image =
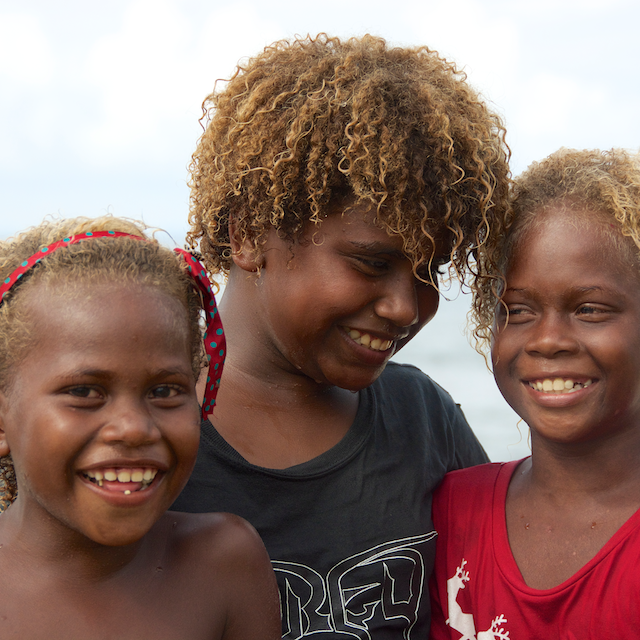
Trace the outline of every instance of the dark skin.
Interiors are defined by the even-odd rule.
[[[608,451],[601,456],[587,455],[579,461],[561,456],[537,457],[534,470],[529,459],[516,470],[509,488],[506,511],[509,540],[517,564],[527,585],[539,589],[549,589],[565,582],[591,560],[640,506],[640,476],[634,469],[637,450],[631,454],[621,446],[619,459],[612,465],[613,451]],[[602,463],[602,467],[595,474],[590,464]]]
[[[277,586],[267,553],[252,526],[231,514],[186,515],[166,511],[188,479],[197,452],[200,420],[192,368],[186,312],[179,302],[153,286],[96,284],[70,288],[34,286],[27,295],[24,312],[29,317],[33,348],[13,365],[9,383],[0,393],[0,455],[12,454],[19,496],[0,517],[0,625],[2,638],[39,639],[142,639],[275,640],[281,637]],[[146,471],[154,477],[143,483]]]
[[[624,256],[600,219],[577,218],[560,204],[545,215],[542,225],[527,232],[517,249],[508,269],[504,300],[509,309],[509,323],[505,326],[506,314],[497,319],[501,328],[493,344],[494,373],[503,395],[531,428],[532,457],[521,464],[510,482],[506,505],[507,529],[512,552],[526,584],[539,590],[561,585],[591,560],[640,506],[640,278],[629,254]]]
[[[241,519],[229,514],[190,515],[168,512],[140,542],[124,547],[105,547],[77,539],[57,545],[51,537],[43,540],[38,534],[28,535],[15,522],[7,522],[0,532],[0,569],[4,578],[0,587],[0,619],[3,638],[79,640],[84,638],[148,640],[203,639],[245,640],[249,638],[280,639],[279,610],[275,580],[264,548],[254,530]],[[1,519],[8,519],[11,509]]]
[[[433,317],[438,305],[438,291],[415,278],[409,261],[401,250],[402,242],[373,224],[373,214],[365,207],[356,207],[343,215],[344,206],[335,205],[318,228],[310,227],[293,245],[279,238],[274,229],[258,256],[247,241],[244,245],[232,240],[234,256],[220,310],[230,348],[212,421],[219,433],[249,462],[266,468],[285,468],[311,460],[340,442],[353,422],[358,408],[358,391],[372,384],[382,371],[391,355],[405,344]]]

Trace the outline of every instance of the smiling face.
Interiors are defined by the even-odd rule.
[[[260,273],[255,289],[254,324],[250,331],[259,339],[261,348],[266,348],[266,360],[287,372],[308,377],[320,384],[355,390],[367,387],[380,375],[390,357],[412,338],[434,315],[438,306],[438,293],[434,287],[423,283],[414,276],[410,262],[402,252],[402,241],[373,224],[370,212],[361,206],[346,211],[332,213],[317,227],[311,227],[301,240],[292,245],[281,239],[272,231],[264,248]]]
[[[640,421],[640,277],[631,247],[624,247],[628,240],[620,237],[614,241],[610,225],[592,214],[580,211],[568,211],[559,205],[542,214],[542,223],[529,229],[517,245],[506,273],[507,285],[503,300],[509,310],[508,325],[504,309],[499,309],[492,355],[495,378],[504,397],[532,429],[532,441],[576,442],[639,433]]]
[[[0,455],[12,453],[18,484],[18,498],[11,508],[34,526],[58,526],[105,545],[125,545],[140,539],[175,499],[188,478],[195,461],[199,438],[199,414],[192,371],[187,313],[178,301],[156,289],[142,285],[80,285],[67,292],[63,286],[52,290],[36,284],[25,301],[27,313],[33,318],[33,346],[12,373],[9,387],[0,396]]]

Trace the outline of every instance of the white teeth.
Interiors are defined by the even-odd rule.
[[[572,393],[592,384],[592,380],[589,379],[582,383],[576,382],[571,379],[556,378],[550,379],[538,380],[534,382],[529,382],[529,386],[538,391],[548,393],[552,392],[557,393]]]
[[[345,327],[346,332],[352,340],[358,344],[376,351],[385,351],[391,348],[393,341],[391,340],[383,340],[380,338],[372,338],[369,334],[363,333],[357,330]]]
[[[123,483],[127,483],[132,482],[137,483],[141,483],[143,489],[147,487],[152,483],[159,470],[152,468],[133,468],[125,469],[122,468],[118,469],[110,469],[103,471],[87,471],[83,474],[100,486],[103,486],[104,481],[112,482],[117,481]]]

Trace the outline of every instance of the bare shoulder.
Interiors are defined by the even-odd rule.
[[[268,560],[265,548],[255,529],[244,519],[233,514],[221,513],[190,514],[168,511],[163,518],[163,524],[169,534],[171,544],[176,551],[195,555],[201,563],[232,564],[238,562],[242,563],[252,559],[262,561]]]
[[[182,584],[183,593],[187,592],[195,599],[206,598],[225,620],[223,640],[243,640],[247,638],[275,640],[281,637],[279,596],[275,576],[266,550],[256,530],[242,518],[228,513],[188,514],[168,511],[158,523],[166,544],[167,554],[175,571],[176,583]]]

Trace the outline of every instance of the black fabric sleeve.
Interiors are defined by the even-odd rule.
[[[455,439],[455,466],[450,470],[469,467],[485,463],[490,461],[488,456],[469,425],[460,406],[456,405],[457,410],[454,415],[452,431]]]

